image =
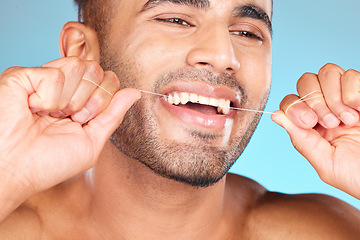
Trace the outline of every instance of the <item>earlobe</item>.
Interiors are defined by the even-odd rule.
[[[67,57],[74,56],[78,57],[83,60],[93,60],[99,63],[100,59],[100,52],[99,45],[97,37],[96,32],[92,29],[79,22],[67,22],[64,26],[61,32],[59,42],[59,46],[60,52],[62,57]]]

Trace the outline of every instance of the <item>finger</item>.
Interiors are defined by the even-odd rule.
[[[350,107],[345,105],[343,101],[342,92],[341,80],[342,76],[345,72],[343,69],[336,65],[332,64],[327,64],[320,70],[318,76],[322,91],[327,105],[332,112],[345,124],[349,126],[355,125],[359,120],[359,113]]]
[[[110,103],[113,96],[120,88],[120,84],[118,79],[116,75],[112,72],[105,72],[104,77],[102,82],[96,89],[89,98],[84,106],[81,111],[76,113],[72,115],[72,119],[80,123],[84,123],[90,120],[95,117],[107,108],[108,104]]]
[[[83,109],[85,105],[89,100],[89,99],[93,94],[94,92],[103,81],[104,77],[104,74],[102,69],[96,62],[92,61],[84,61],[85,67],[85,72],[76,90],[68,104],[59,114],[63,113],[65,115],[59,117],[68,116],[69,116]],[[57,118],[59,116],[57,113]]]
[[[358,111],[360,111],[360,72],[353,70],[347,70],[343,75],[341,79],[342,92],[342,96],[344,104]]]
[[[333,172],[332,166],[334,165],[329,161],[333,158],[331,155],[333,151],[332,147],[329,142],[324,139],[315,129],[304,129],[299,127],[295,124],[281,111],[276,111],[271,117],[273,121],[285,129],[289,135],[294,146],[310,163],[315,169],[321,178],[325,181],[324,178],[328,175],[325,173]]]
[[[1,96],[16,94],[12,96],[17,96],[17,101],[7,101],[13,103],[17,102],[17,107],[21,106],[24,112],[24,106],[33,113],[47,114],[49,112],[57,110],[59,102],[65,81],[64,73],[58,68],[45,67],[35,68],[25,68],[15,67],[7,70],[2,74],[1,83],[9,87],[6,94]],[[21,97],[26,98],[23,105],[19,105]],[[15,105],[11,107],[15,107]]]
[[[295,95],[287,95],[280,104],[280,108],[293,123],[294,124],[299,127],[304,129],[308,129],[312,128],[316,125],[318,120],[317,116],[312,110],[306,103],[301,101],[299,97]]]
[[[0,115],[0,122],[2,122],[1,131],[2,136],[7,136],[14,138],[14,129],[19,129],[20,125],[32,124],[33,116],[31,110],[36,109],[38,111],[51,109],[53,105],[57,105],[59,95],[55,94],[61,92],[64,80],[62,72],[57,69],[45,68],[30,68],[14,67],[6,70],[0,75],[0,94],[1,98],[0,105],[0,112],[4,113]]]
[[[28,101],[29,107],[33,113],[36,112],[47,112],[56,111],[60,100],[65,81],[65,77],[62,71],[56,68],[38,68],[37,76],[33,75],[35,69],[29,69],[27,72],[28,80],[33,84],[34,92],[29,96]],[[37,78],[37,80],[34,79]]]
[[[64,85],[63,90],[60,97],[59,104],[56,110],[61,110],[65,108],[78,87],[82,77],[85,71],[85,66],[84,62],[80,59],[76,57],[70,57],[66,58],[62,58],[47,63],[42,66],[47,67],[58,68],[62,71],[65,77],[65,81]]]
[[[324,127],[329,129],[337,127],[340,123],[340,121],[332,112],[327,105],[323,96],[320,85],[319,80],[316,74],[306,73],[299,80],[297,84],[297,90],[301,98],[303,98],[307,105],[317,114],[319,123]]]
[[[105,143],[120,124],[122,122],[123,118],[128,110],[137,100],[141,98],[141,92],[135,89],[122,89],[115,94],[114,97],[108,107],[102,112],[88,123],[84,128],[94,145],[95,150],[97,155],[100,153]]]

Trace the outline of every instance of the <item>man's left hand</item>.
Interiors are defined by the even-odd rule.
[[[299,96],[293,95],[289,95],[284,98],[280,105],[281,110],[272,115],[273,121],[285,128],[289,135],[294,146],[313,166],[323,181],[359,199],[360,199],[360,119],[359,113],[360,109],[360,72],[353,70],[346,71],[334,64],[327,64],[316,74],[305,73],[299,80],[297,84],[297,89]]]

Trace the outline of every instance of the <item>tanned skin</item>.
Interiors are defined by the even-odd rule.
[[[7,239],[207,239],[360,239],[360,211],[337,199],[322,195],[288,195],[270,192],[256,182],[241,176],[226,173],[228,168],[240,155],[256,126],[260,115],[248,112],[233,112],[226,115],[206,114],[173,105],[156,96],[142,95],[138,88],[168,94],[176,92],[190,92],[215,98],[228,98],[241,107],[263,110],[269,92],[271,76],[271,26],[267,20],[271,20],[272,4],[270,0],[210,0],[199,6],[199,1],[164,1],[122,0],[112,4],[113,14],[106,28],[106,37],[100,41],[94,29],[77,21],[65,24],[60,37],[60,50],[63,57],[38,68],[10,68],[0,75],[0,154],[0,239]],[[360,74],[354,70],[345,71],[336,65],[328,64],[316,74],[304,74],[298,82],[298,96],[292,95],[286,96],[273,120],[287,130],[296,149],[308,159],[324,181],[360,199],[360,162],[359,95],[356,88]],[[296,100],[312,91],[317,91],[321,97],[288,107]]]

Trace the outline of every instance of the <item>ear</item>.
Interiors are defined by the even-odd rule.
[[[76,56],[83,60],[94,60],[99,63],[100,59],[100,49],[98,40],[96,32],[92,29],[79,22],[67,22],[64,26],[61,32],[59,42],[59,47],[61,56],[64,57]]]

